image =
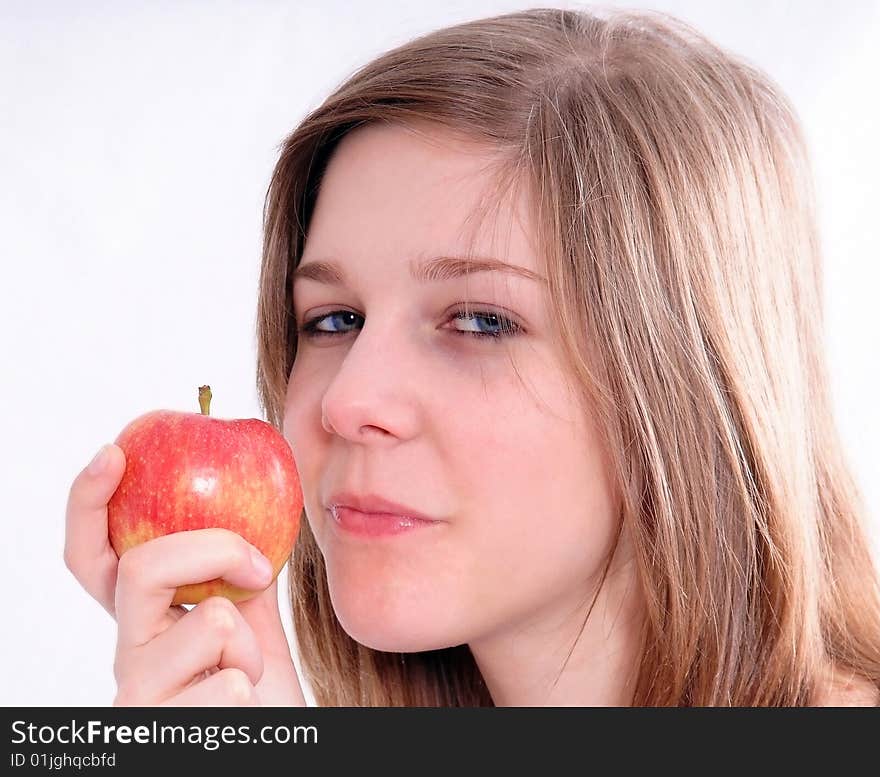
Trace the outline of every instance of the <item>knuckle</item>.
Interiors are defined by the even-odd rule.
[[[225,695],[233,705],[244,706],[252,704],[254,699],[255,690],[245,672],[237,668],[228,668],[223,670],[219,673],[222,678],[223,686]]]
[[[229,568],[235,568],[250,567],[251,561],[249,547],[242,538],[238,537],[234,547],[230,550],[229,564]]]
[[[227,570],[239,567],[244,563],[249,563],[246,543],[240,536],[229,530],[215,527],[202,531],[209,532],[216,540],[215,551],[217,559]]]
[[[213,632],[222,636],[227,636],[234,632],[236,627],[235,606],[227,598],[217,596],[208,598],[198,605],[208,626]]]
[[[119,579],[128,582],[139,579],[142,575],[146,568],[144,561],[143,554],[140,549],[141,546],[136,546],[123,553],[118,562],[117,572]]]
[[[231,557],[236,553],[236,541],[241,539],[237,533],[222,527],[210,527],[199,531],[204,533],[204,536],[208,537],[219,546],[227,548]]]

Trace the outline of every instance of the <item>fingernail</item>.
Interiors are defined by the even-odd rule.
[[[252,564],[260,579],[268,580],[272,577],[273,569],[271,563],[267,558],[255,549],[251,549],[251,554]]]
[[[99,475],[106,469],[109,459],[108,450],[110,446],[106,445],[102,446],[87,467],[88,471],[91,475]]]

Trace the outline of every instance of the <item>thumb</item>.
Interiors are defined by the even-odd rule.
[[[107,504],[118,486],[125,469],[125,454],[119,446],[109,444],[102,447],[91,463],[78,474],[71,487],[67,500],[64,556],[65,564],[82,586],[112,614],[114,610],[114,599],[117,557],[109,541],[107,518]]]

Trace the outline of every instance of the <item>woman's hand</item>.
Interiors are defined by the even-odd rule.
[[[94,461],[75,478],[68,496],[64,561],[81,585],[118,621],[118,636],[114,670],[118,687],[115,705],[233,705],[252,704],[306,706],[292,660],[277,604],[277,582],[273,582],[252,600],[236,605],[219,596],[205,600],[191,610],[170,606],[176,587],[221,577],[236,585],[258,590],[267,585],[252,564],[251,550],[257,550],[233,531],[208,529],[166,535],[134,547],[118,559],[108,540],[107,503],[118,485],[125,468],[124,452],[116,445],[107,446],[98,467]]]

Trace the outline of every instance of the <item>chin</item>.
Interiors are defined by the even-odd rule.
[[[371,649],[385,652],[412,653],[446,648],[464,643],[461,635],[448,628],[447,618],[433,605],[434,596],[426,596],[424,591],[404,588],[393,585],[358,585],[356,581],[337,578],[328,572],[328,586],[335,614],[345,632],[357,642]]]

